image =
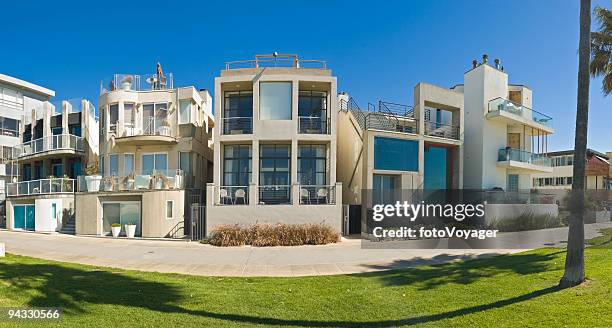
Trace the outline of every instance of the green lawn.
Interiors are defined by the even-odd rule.
[[[555,287],[563,273],[564,253],[558,249],[544,249],[512,255],[377,273],[299,278],[235,278],[203,277],[118,270],[61,263],[11,255],[0,260],[0,306],[59,307],[64,308],[65,318],[60,324],[77,327],[90,326],[214,326],[246,326],[257,325],[315,327],[370,327],[421,324],[427,326],[550,326],[612,327],[612,254],[610,229],[605,236],[593,241],[597,245],[586,250],[588,283],[571,289],[559,290]]]

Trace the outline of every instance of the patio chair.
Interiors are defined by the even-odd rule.
[[[246,194],[244,190],[242,189],[237,189],[235,192],[235,203],[237,203],[238,199],[241,198],[243,202],[243,204],[246,204]]]
[[[228,195],[228,191],[227,190],[222,188],[219,192],[220,194],[220,200],[221,204],[227,204],[226,201],[227,200],[229,199],[229,203],[232,204],[233,204],[233,202],[232,198]]]
[[[302,202],[300,203],[305,204],[311,204],[310,193],[306,188],[300,188],[300,198]]]
[[[328,195],[328,190],[325,188],[319,188],[317,192],[317,204],[319,204],[321,199],[325,200],[324,201],[324,205],[328,203],[327,199]]]

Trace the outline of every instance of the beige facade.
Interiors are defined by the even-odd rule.
[[[215,118],[218,128],[214,130],[214,180],[207,187],[206,229],[208,233],[219,224],[292,223],[326,223],[340,231],[342,226],[342,189],[336,178],[337,146],[337,81],[323,62],[299,60],[295,55],[258,56],[256,60],[228,64],[215,81]],[[305,68],[314,64],[317,68]]]
[[[76,196],[77,217],[76,222],[76,234],[108,235],[112,223],[126,224],[133,223],[137,225],[137,235],[144,237],[181,237],[188,232],[185,224],[189,219],[189,204],[203,202],[205,184],[212,179],[212,143],[214,122],[212,114],[212,99],[205,89],[198,91],[193,87],[182,87],[174,88],[171,74],[163,74],[159,65],[157,73],[152,75],[116,75],[108,82],[102,82],[99,105],[100,115],[100,174],[79,178],[79,191]]]
[[[463,148],[463,94],[454,91],[425,83],[420,83],[414,87],[414,106],[403,105],[379,102],[378,109],[362,109],[346,94],[340,94],[341,109],[339,113],[338,134],[338,176],[344,187],[343,195],[346,204],[363,205],[362,195],[364,191],[381,192],[381,178],[389,181],[388,189],[421,189],[425,188],[450,189],[462,188],[463,182],[462,166]],[[446,165],[440,169],[428,166],[426,153],[432,148],[444,149]],[[444,176],[442,184],[430,185],[425,181],[429,174]],[[391,142],[398,153],[394,155],[383,148],[386,142]],[[413,147],[400,150],[403,142]]]

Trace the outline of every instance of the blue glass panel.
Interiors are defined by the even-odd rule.
[[[446,183],[447,179],[447,149],[442,147],[437,147],[429,146],[431,147],[426,147],[424,155],[424,189],[446,189],[447,187]]]
[[[381,137],[375,137],[374,144],[374,165],[375,169],[386,170],[411,171],[418,171],[418,141]]]

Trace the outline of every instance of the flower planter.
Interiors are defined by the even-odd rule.
[[[131,90],[132,83],[130,82],[123,82],[122,84],[122,88],[124,91],[128,91]]]
[[[134,238],[136,229],[136,225],[134,224],[126,224],[125,226],[126,234],[127,238]]]
[[[127,180],[126,181],[125,186],[126,190],[133,190],[134,188],[134,184],[135,180],[133,179],[129,179]]]
[[[111,228],[112,236],[117,239],[121,231],[121,226],[111,226]]]
[[[86,185],[89,192],[99,191],[100,187],[101,177],[100,175],[93,175],[89,176],[85,176]]]
[[[163,189],[164,182],[162,178],[160,177],[158,177],[154,179],[154,181],[153,185],[154,189],[159,190]]]
[[[184,176],[176,174],[178,175],[175,175],[174,184],[174,188],[177,189],[181,189],[183,185],[183,177]]]

